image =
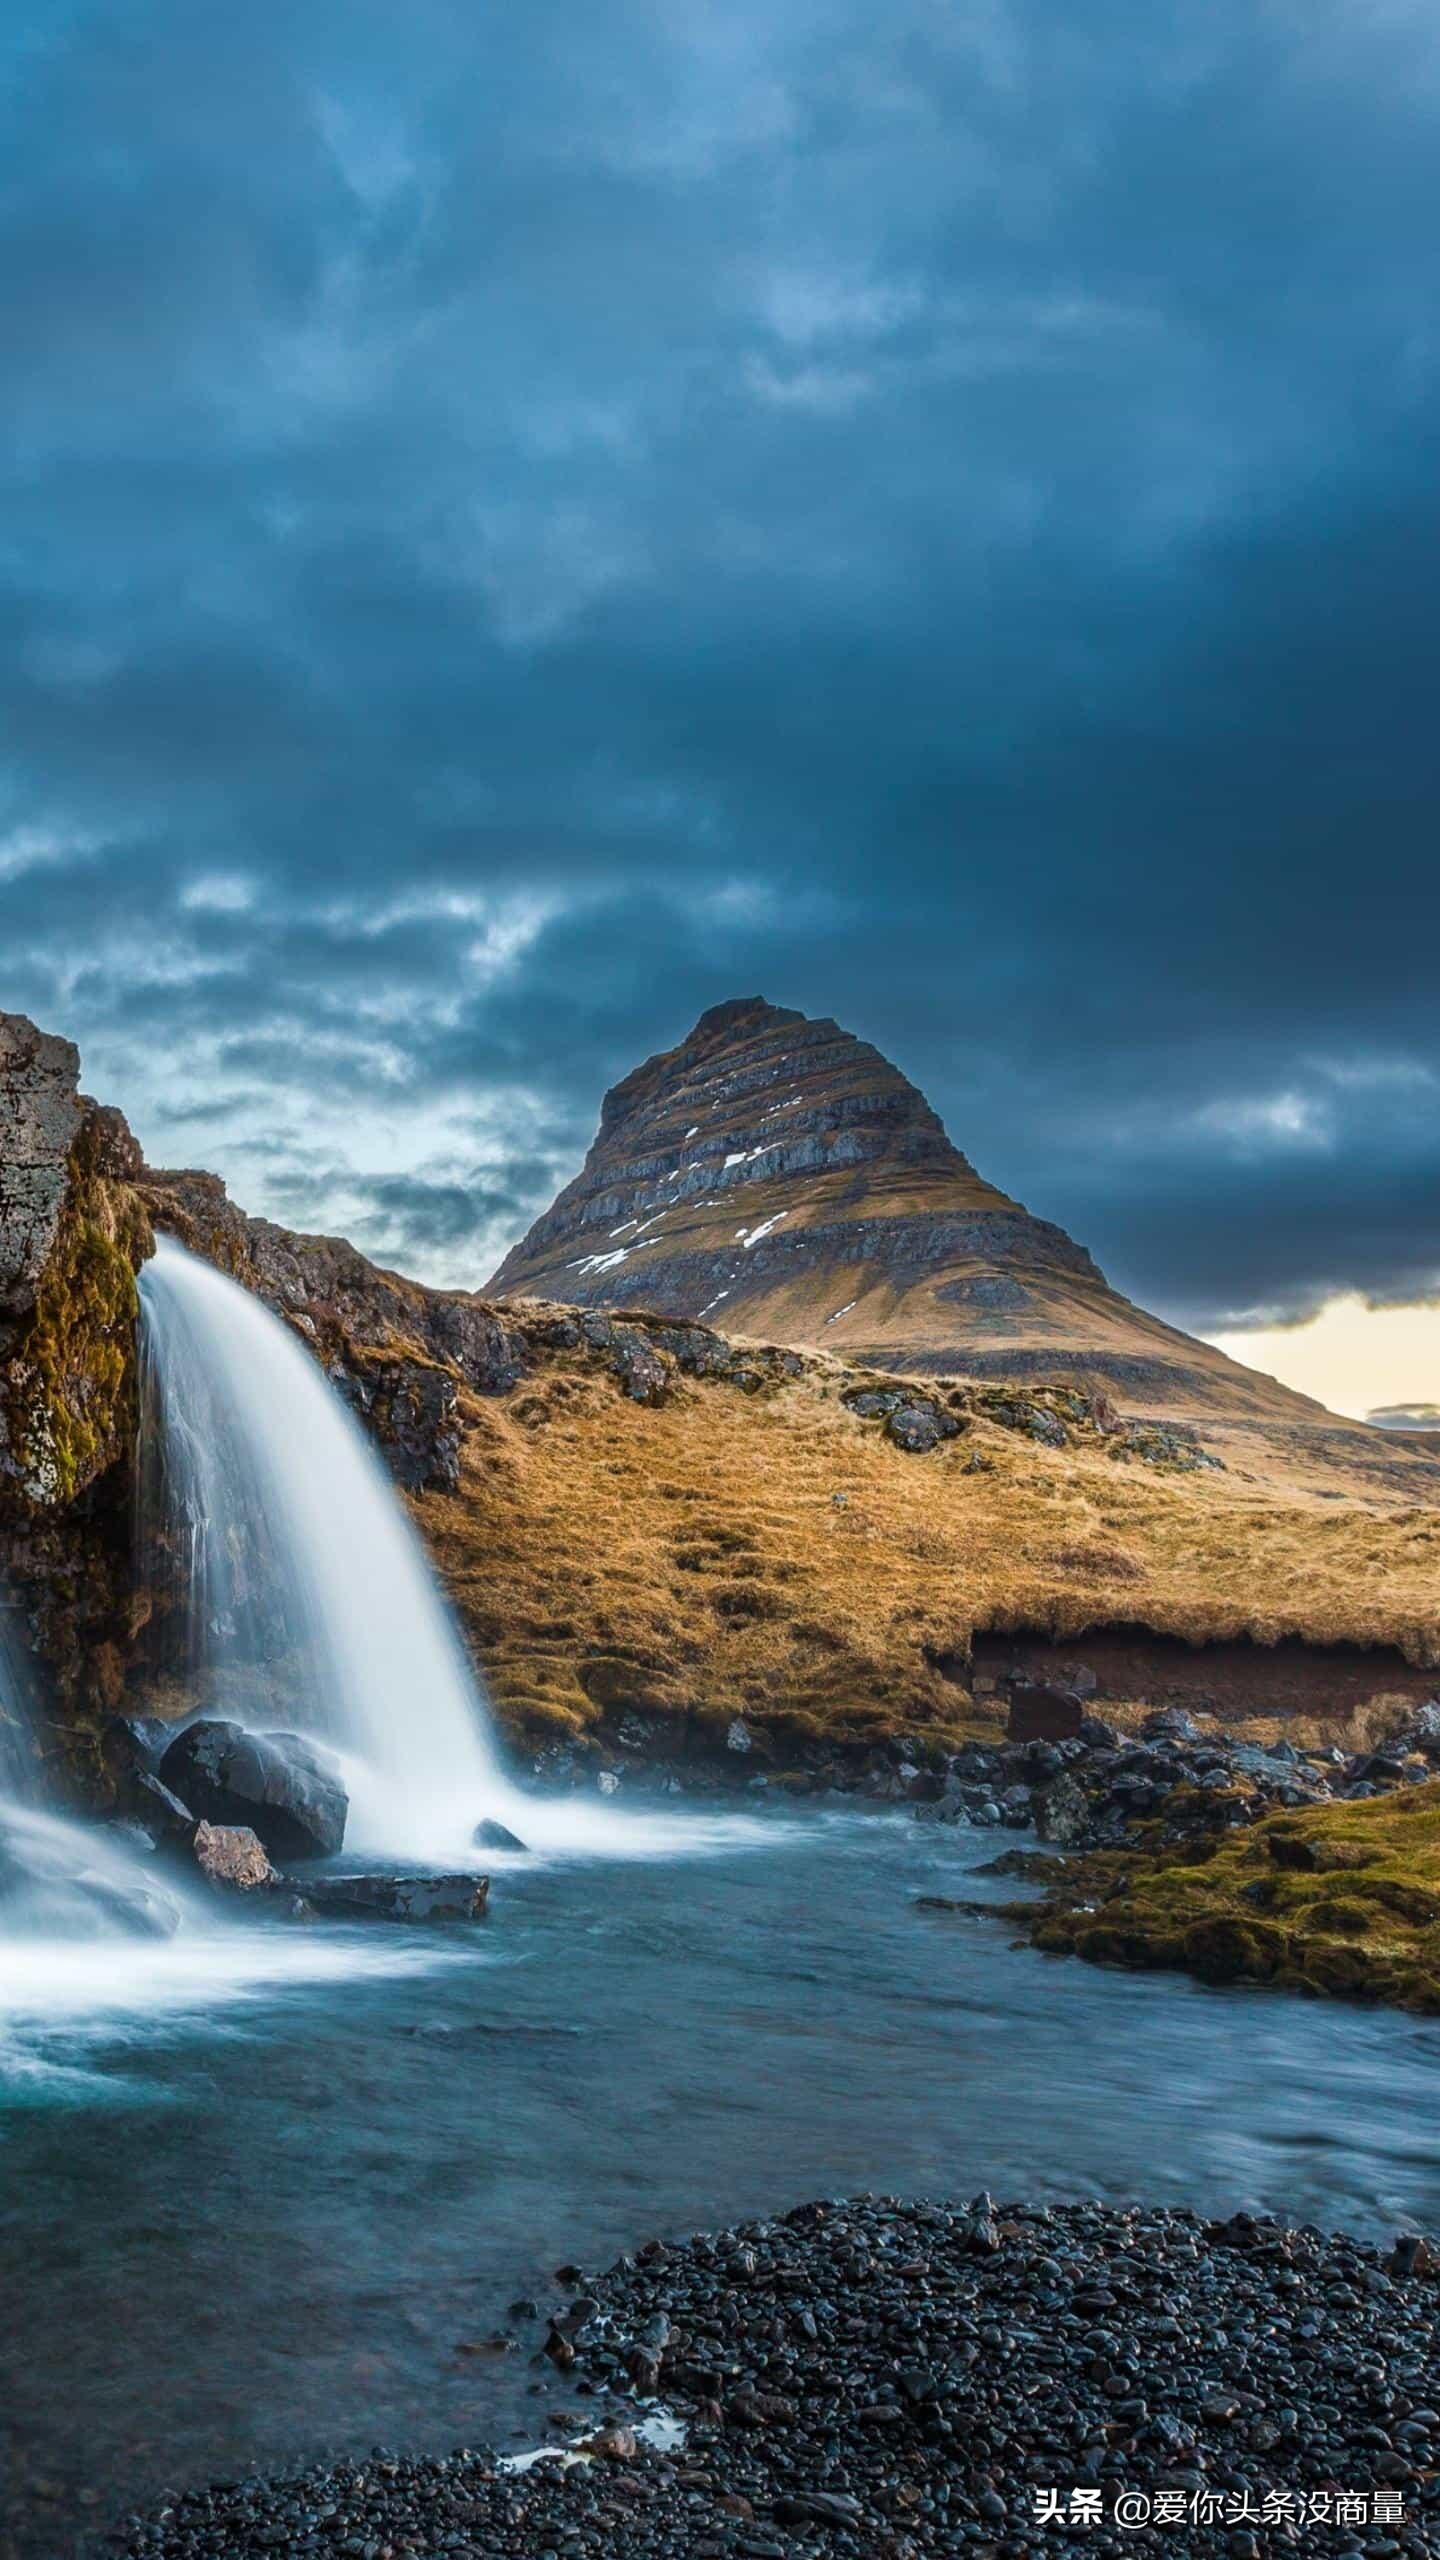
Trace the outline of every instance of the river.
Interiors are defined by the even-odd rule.
[[[929,1827],[900,1812],[819,1812],[694,1823],[695,1854],[512,1866],[498,1874],[490,1920],[462,1939],[379,1930],[227,1930],[161,1947],[59,1955],[0,1988],[0,2458],[9,2467],[0,2560],[68,2560],[141,2496],[329,2449],[539,2441],[567,2386],[530,2360],[535,2324],[506,2322],[517,2296],[553,2302],[562,2261],[598,2267],[626,2245],[845,2190],[1158,2200],[1225,2212],[1246,2206],[1377,2236],[1440,2218],[1440,2137],[1431,2121],[1439,2028],[1404,2016],[1094,1969],[1011,1945],[1003,1923],[916,1908],[918,1894],[966,1890],[996,1836]],[[523,2348],[496,2354],[484,2343],[509,2324],[524,2330]]]

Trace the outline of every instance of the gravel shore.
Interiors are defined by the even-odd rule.
[[[653,2240],[592,2283],[563,2270],[567,2300],[535,2334],[592,2457],[509,2469],[483,2450],[414,2461],[388,2451],[293,2477],[200,2490],[148,2520],[130,2519],[109,2546],[130,2560],[335,2560],[646,2560],[930,2560],[930,2555],[1223,2554],[1242,2560],[1284,2551],[1434,2555],[1440,2544],[1440,2269],[1414,2240],[1382,2253],[1349,2239],[1240,2216],[1222,2225],[1179,2211],[997,2205],[983,2197],[961,2207],[866,2199],[815,2205],[673,2247]],[[683,2423],[684,2440],[666,2452],[635,2438],[635,2425],[655,2403]]]

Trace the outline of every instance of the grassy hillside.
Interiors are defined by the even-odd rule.
[[[737,1377],[685,1376],[668,1360],[660,1400],[638,1403],[593,1348],[535,1350],[529,1375],[506,1396],[460,1398],[464,1433],[458,1490],[420,1496],[416,1510],[506,1717],[522,1727],[581,1727],[622,1706],[726,1718],[736,1713],[855,1737],[912,1725],[946,1736],[984,1729],[994,1710],[969,1695],[963,1656],[976,1629],[1042,1628],[1064,1638],[1119,1620],[1199,1642],[1241,1636],[1400,1646],[1417,1665],[1440,1659],[1440,1471],[1406,1470],[1402,1499],[1386,1478],[1293,1481],[1268,1449],[1217,1469],[1143,1454],[1073,1390],[1009,1392],[976,1384],[924,1388],[961,1427],[923,1455],[895,1446],[886,1422],[851,1405],[864,1375],[823,1357],[756,1357]]]

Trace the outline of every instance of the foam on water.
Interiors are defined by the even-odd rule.
[[[6,1938],[0,1946],[0,2116],[7,2105],[153,2103],[162,2093],[150,2080],[131,2084],[120,2067],[129,2053],[174,2040],[216,2035],[249,2004],[282,1993],[303,1994],[327,1985],[432,1973],[446,1962],[477,1960],[476,1951],[441,1944],[432,1936],[404,1937],[361,1927],[347,1931],[230,1925],[197,1914],[193,1924],[165,1943]]]

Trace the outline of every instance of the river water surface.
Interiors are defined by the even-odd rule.
[[[484,1927],[464,1937],[314,1928],[119,1951],[108,1985],[61,1955],[0,1990],[0,2556],[69,2560],[127,2506],[167,2488],[331,2450],[539,2441],[567,2386],[521,2351],[486,2351],[517,2296],[553,2302],[562,2261],[597,2268],[628,2244],[848,2190],[1150,2199],[1216,2211],[1264,2209],[1377,2237],[1440,2219],[1435,2023],[1247,1990],[1109,1973],[1011,1946],[1002,1923],[915,1908],[919,1893],[981,1890],[966,1872],[995,1852],[995,1836],[923,1827],[904,1814],[820,1813],[696,1825],[697,1855],[506,1868]]]

